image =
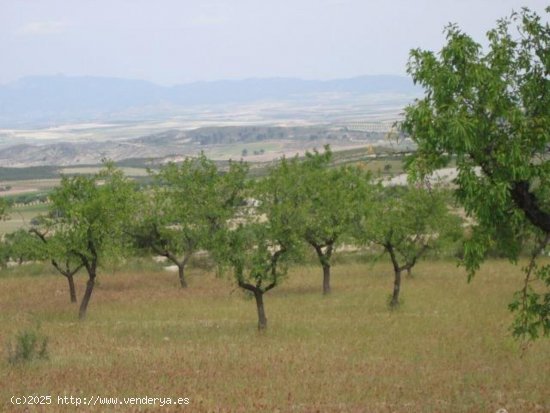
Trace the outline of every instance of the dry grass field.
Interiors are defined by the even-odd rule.
[[[343,263],[333,268],[333,295],[321,297],[321,269],[315,266],[294,267],[285,282],[265,295],[268,329],[264,334],[257,333],[255,304],[229,281],[197,268],[191,269],[188,290],[178,288],[177,275],[164,271],[140,270],[102,273],[91,302],[87,321],[77,322],[77,306],[70,304],[64,278],[52,274],[35,275],[31,267],[0,275],[0,341],[5,348],[18,332],[40,324],[39,331],[49,338],[49,359],[17,365],[8,364],[5,351],[0,362],[0,412],[109,412],[113,411],[268,412],[492,412],[504,407],[509,412],[550,412],[550,343],[546,338],[531,344],[524,353],[510,335],[511,315],[506,308],[513,292],[521,285],[521,270],[503,261],[491,261],[484,266],[471,284],[467,284],[463,271],[451,262],[420,262],[412,278],[405,278],[402,289],[404,304],[391,313],[385,305],[393,283],[390,264]],[[188,406],[57,406],[57,395],[80,397],[189,397]],[[53,395],[53,405],[16,407],[10,403],[11,395]],[[80,296],[84,290],[85,277],[79,276],[77,288]]]

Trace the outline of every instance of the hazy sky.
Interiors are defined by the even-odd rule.
[[[408,51],[415,47],[438,49],[443,43],[442,29],[449,22],[456,22],[467,32],[480,40],[496,20],[523,6],[527,6],[541,13],[550,2],[531,0],[204,0],[0,0],[0,84],[28,75],[51,74],[112,76],[144,79],[163,84],[171,84],[202,80],[257,77],[297,77],[309,79],[328,79],[370,74],[404,74]]]

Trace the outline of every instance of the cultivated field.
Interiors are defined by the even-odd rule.
[[[3,186],[10,185],[11,187],[9,190],[5,190],[0,193],[0,196],[9,196],[47,191],[51,190],[54,187],[59,184],[59,179],[29,179],[27,180],[3,181],[0,180],[0,185]]]
[[[74,166],[76,167],[72,167],[64,168],[60,169],[60,174],[68,175],[93,174],[99,173],[103,168],[103,166],[96,166],[80,167]],[[120,168],[125,175],[131,177],[138,177],[147,176],[148,174],[147,170],[144,168],[124,167]]]
[[[47,213],[48,204],[43,203],[35,205],[24,205],[13,208],[10,212],[9,218],[5,220],[0,220],[0,237],[8,233],[13,232],[21,228],[30,228],[32,219],[38,215]]]
[[[548,340],[539,340],[522,352],[508,330],[512,317],[506,308],[512,294],[521,284],[521,270],[503,261],[488,261],[470,285],[466,283],[465,274],[452,262],[422,262],[415,269],[414,278],[404,278],[402,307],[390,313],[385,303],[393,282],[390,263],[381,260],[374,265],[354,261],[334,266],[333,293],[328,297],[321,297],[321,270],[316,265],[292,268],[286,281],[265,296],[269,329],[261,335],[256,330],[255,303],[229,281],[199,268],[191,268],[188,290],[179,289],[176,275],[150,266],[117,272],[103,271],[91,302],[87,321],[77,322],[77,306],[70,304],[64,278],[51,274],[31,275],[40,271],[32,267],[6,271],[0,277],[0,339],[4,346],[21,330],[40,324],[40,332],[49,338],[49,360],[16,366],[9,365],[4,354],[0,363],[0,411],[93,412],[128,411],[263,412],[494,412],[503,407],[509,412],[550,412],[550,358]],[[117,406],[83,407],[16,408],[9,403],[10,396],[28,394],[85,397],[189,397],[188,407]],[[80,276],[77,285],[79,296],[83,293],[85,278]]]

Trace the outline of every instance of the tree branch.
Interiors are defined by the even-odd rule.
[[[550,234],[550,214],[547,212],[542,210],[538,203],[538,199],[533,193],[529,191],[529,182],[522,180],[524,181],[518,181],[513,184],[511,191],[512,198],[517,206],[522,210],[527,218],[532,224],[540,229],[547,234]]]
[[[238,280],[238,286],[242,288],[255,293],[258,289],[259,288],[251,284]]]

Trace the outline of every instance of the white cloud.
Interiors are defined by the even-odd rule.
[[[58,21],[36,21],[34,22],[30,22],[18,28],[15,32],[19,35],[30,36],[39,36],[46,35],[59,34],[65,32],[69,25],[66,23]]]

